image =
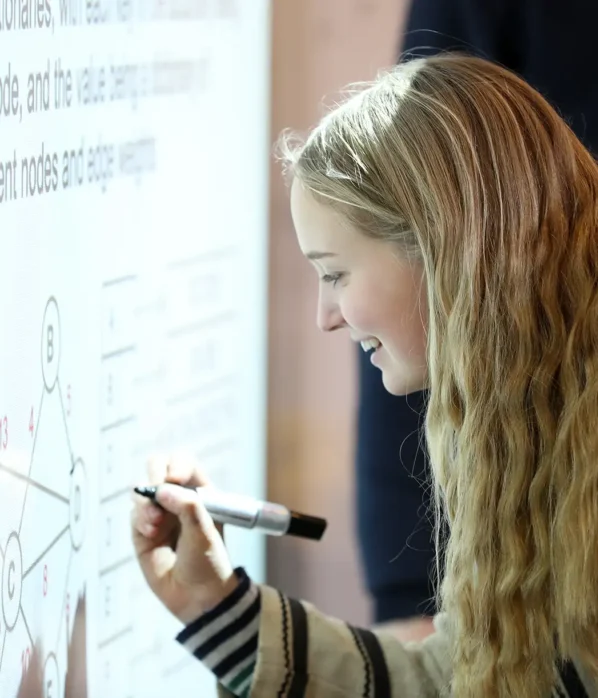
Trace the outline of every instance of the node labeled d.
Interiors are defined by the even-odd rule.
[[[87,492],[87,480],[84,465],[82,460],[78,459],[75,463],[72,470],[69,504],[69,525],[72,544],[75,550],[79,550],[83,542],[85,532],[86,516]]]
[[[59,311],[55,297],[50,297],[46,305],[43,321],[41,344],[41,351],[42,369],[45,387],[48,392],[52,392],[55,386],[58,377],[61,349],[61,337]]]
[[[7,543],[4,557],[2,573],[2,605],[4,621],[9,631],[13,629],[17,620],[21,603],[22,581],[22,554],[20,542],[17,533],[13,531],[10,535]]]

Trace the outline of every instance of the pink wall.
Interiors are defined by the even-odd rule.
[[[357,623],[368,623],[369,615],[354,532],[353,482],[353,420],[356,401],[354,360],[355,348],[344,333],[324,336],[315,327],[317,286],[315,273],[299,253],[289,215],[288,194],[277,166],[273,164],[271,192],[269,367],[269,496],[298,509],[329,517],[329,530],[321,543],[274,539],[268,542],[268,581],[294,596],[314,602],[321,610]],[[378,69],[393,63],[407,0],[273,0],[273,102],[272,125],[273,142],[284,127],[305,130],[322,114],[322,98],[331,96],[348,83],[373,78]]]

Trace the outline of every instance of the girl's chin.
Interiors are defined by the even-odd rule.
[[[417,374],[406,375],[405,370],[396,370],[386,366],[381,368],[382,374],[382,381],[385,388],[390,394],[398,396],[403,396],[422,391],[428,387],[425,372],[419,372]]]

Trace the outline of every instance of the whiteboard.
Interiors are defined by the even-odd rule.
[[[0,582],[0,696],[16,697],[23,677],[42,676],[32,697],[149,698],[168,695],[215,696],[214,679],[173,640],[180,626],[149,593],[133,556],[129,527],[131,485],[144,481],[147,457],[154,452],[181,449],[196,453],[215,485],[260,497],[264,496],[266,349],[267,210],[269,85],[269,6],[263,0],[0,0]],[[252,532],[226,531],[233,562],[244,566],[255,579],[263,578],[264,540]]]

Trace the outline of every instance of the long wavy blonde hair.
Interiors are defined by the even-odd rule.
[[[452,694],[461,698],[547,698],[555,684],[559,662],[574,656],[593,677],[598,674],[598,166],[565,123],[538,93],[509,71],[483,60],[459,55],[444,55],[401,64],[353,94],[324,118],[303,143],[284,133],[280,145],[288,168],[319,200],[339,210],[366,235],[391,241],[406,254],[418,256],[425,266],[429,308],[428,329],[429,396],[426,435],[435,483],[437,507],[450,526],[440,598],[454,631]]]

